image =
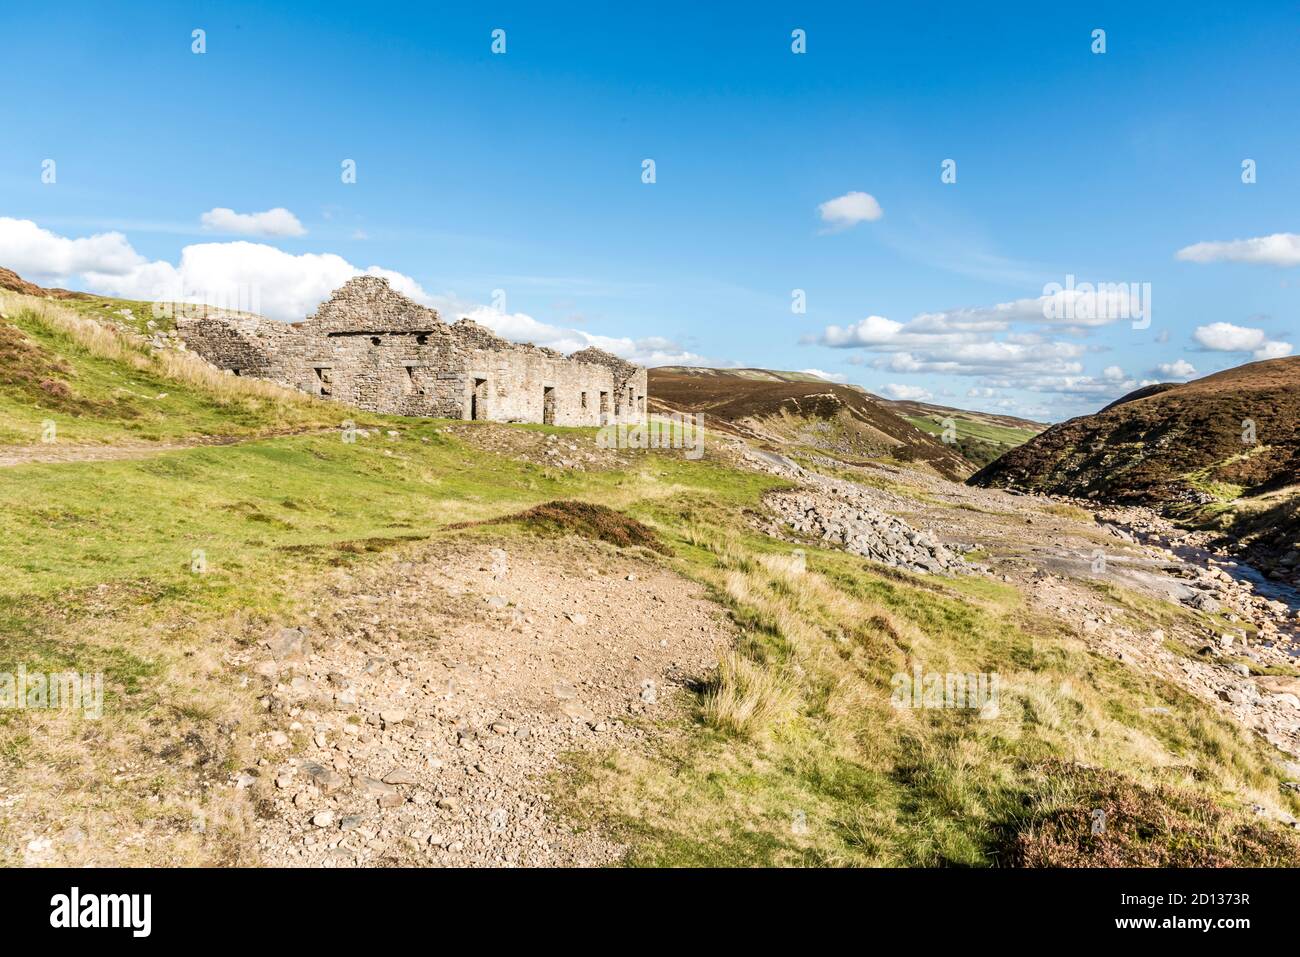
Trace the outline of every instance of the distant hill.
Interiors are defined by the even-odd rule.
[[[834,384],[812,374],[756,369],[718,369],[687,367],[660,367],[649,369],[649,397],[653,411],[703,413],[710,417],[713,428],[721,428],[777,446],[803,446],[811,450],[820,449],[843,459],[888,456],[904,461],[923,462],[945,477],[962,479],[976,468],[956,448],[904,418],[885,401],[856,386]]]
[[[956,431],[955,446],[962,455],[979,468],[987,465],[1011,449],[1017,447],[1045,430],[1048,425],[1017,417],[960,409],[907,400],[881,400],[912,424],[925,431],[941,437],[950,419]]]
[[[1241,495],[1295,482],[1300,464],[1300,356],[1248,364],[1187,383],[1146,387],[1120,399],[1098,413],[1057,424],[974,475],[971,484],[1015,487],[1121,502],[1160,503],[1214,493],[1214,486],[1230,486]],[[1242,442],[1251,422],[1256,442]]]
[[[719,376],[771,382],[805,382],[824,383],[830,381],[813,373],[762,369],[758,368],[728,368],[722,369],[688,366],[660,366],[653,370],[662,373],[707,376]],[[849,385],[848,388],[865,391],[855,385]]]
[[[16,273],[9,269],[0,267],[0,288],[21,294],[35,296],[43,298],[72,299],[87,299],[94,298],[87,294],[59,288],[44,288],[23,279]]]
[[[1058,424],[987,466],[968,480],[972,484],[1065,494],[1108,502],[1149,504],[1188,520],[1216,523],[1231,536],[1249,536],[1256,551],[1269,560],[1297,548],[1297,496],[1286,490],[1300,481],[1300,356],[1251,363],[1186,383],[1143,387],[1097,413]],[[1269,520],[1265,524],[1252,517],[1267,499]]]

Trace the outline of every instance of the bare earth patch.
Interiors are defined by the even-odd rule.
[[[574,538],[550,542],[438,542],[403,561],[337,575],[301,638],[294,631],[273,637],[272,645],[235,656],[264,684],[273,727],[260,742],[265,763],[244,777],[259,807],[259,854],[265,864],[311,866],[442,865],[446,866],[599,865],[617,861],[624,849],[597,831],[576,831],[550,812],[549,778],[562,769],[564,754],[593,748],[636,747],[678,687],[706,676],[734,638],[724,613],[697,586],[639,556]],[[296,755],[290,748],[293,738],[305,745]]]

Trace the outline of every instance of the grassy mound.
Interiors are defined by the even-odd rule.
[[[636,519],[602,505],[574,500],[557,500],[538,505],[518,513],[482,522],[460,523],[449,527],[456,529],[477,525],[510,523],[551,534],[574,534],[591,539],[603,541],[622,548],[641,546],[665,554],[670,552],[653,529]]]

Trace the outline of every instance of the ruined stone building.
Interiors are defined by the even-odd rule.
[[[361,276],[351,279],[304,321],[290,324],[261,318],[239,317],[178,318],[177,330],[188,349],[233,374],[262,378],[371,411],[407,415],[587,426],[640,419],[646,411],[647,370],[601,350],[588,347],[569,356],[548,348],[512,343],[467,318],[449,325],[435,312],[394,291],[383,277]]]

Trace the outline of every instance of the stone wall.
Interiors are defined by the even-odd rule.
[[[552,422],[558,425],[595,425],[639,419],[646,410],[647,370],[593,347],[567,356],[547,348],[509,342],[468,318],[448,325],[433,311],[392,290],[385,279],[365,275],[349,281],[304,322],[287,324],[259,318],[178,318],[176,329],[190,350],[231,373],[269,379],[325,398],[377,412],[510,422]]]

